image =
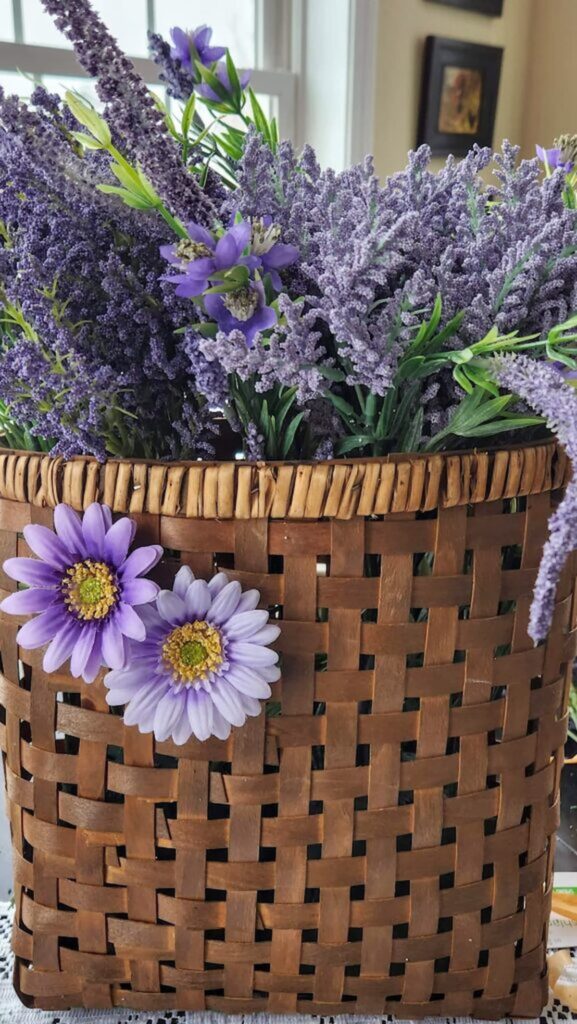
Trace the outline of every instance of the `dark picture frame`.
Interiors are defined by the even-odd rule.
[[[492,17],[501,17],[503,9],[503,0],[431,0],[434,2],[478,13]]]
[[[457,156],[465,155],[475,143],[481,146],[492,146],[503,52],[502,48],[435,36],[427,36],[425,43],[417,144],[428,143],[434,155],[443,156],[451,153]]]

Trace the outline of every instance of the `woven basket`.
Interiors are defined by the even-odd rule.
[[[17,652],[15,619],[2,617],[1,734],[14,850],[16,987],[26,1004],[44,1008],[127,1006],[135,1009],[334,1014],[536,1016],[546,999],[545,946],[570,667],[575,647],[572,565],[559,585],[553,626],[546,644],[534,648],[526,633],[531,594],[551,511],[568,476],[567,459],[552,443],[510,451],[299,465],[99,463],[15,453],[0,454],[0,556],[28,553],[20,531],[30,522],[52,523],[52,506],[62,500],[81,510],[96,498],[137,519],[140,542],[160,542],[168,552],[156,578],[169,584],[180,560],[206,579],[219,566],[278,610],[283,677],[273,695],[282,712],[251,719],[226,742],[155,743],[108,711],[101,680],[87,686],[64,673],[44,675],[39,652]],[[16,585],[3,575],[3,595]]]

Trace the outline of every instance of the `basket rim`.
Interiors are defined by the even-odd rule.
[[[260,459],[256,460],[229,458],[231,459],[154,459],[137,456],[130,457],[111,456],[102,461],[89,454],[72,455],[68,458],[44,452],[9,448],[0,445],[0,459],[4,456],[32,456],[69,463],[81,462],[95,463],[101,466],[113,464],[143,465],[149,467],[217,467],[233,465],[247,467],[313,467],[321,465],[333,466],[354,465],[394,464],[407,462],[411,464],[421,461],[427,461],[437,457],[448,458],[467,456],[486,456],[490,458],[501,454],[548,447],[561,448],[555,436],[551,435],[542,439],[511,445],[488,447],[473,446],[469,448],[451,449],[434,452],[419,451],[401,452],[393,452],[380,456],[344,457],[322,460],[306,459],[280,460]]]
[[[94,501],[102,501],[116,513],[179,517],[196,520],[241,520],[252,519],[295,520],[341,519],[425,512],[440,508],[520,497],[561,488],[570,479],[570,462],[556,440],[543,441],[490,451],[474,449],[435,453],[398,453],[376,458],[331,460],[323,462],[167,461],[136,459],[111,459],[101,463],[91,456],[77,456],[69,460],[41,453],[0,449],[0,500],[27,504],[31,507],[52,508],[62,501],[81,511]],[[38,514],[30,512],[30,522]]]

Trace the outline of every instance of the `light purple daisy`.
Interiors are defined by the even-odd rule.
[[[228,738],[232,726],[243,726],[247,716],[257,716],[261,710],[261,701],[271,695],[270,683],[279,679],[278,654],[267,647],[279,636],[279,626],[268,623],[269,615],[266,610],[256,610],[260,595],[256,589],[242,593],[240,584],[220,572],[208,582],[195,578],[189,567],[183,566],[177,573],[172,590],[162,590],[154,603],[142,610],[147,635],[143,643],[132,643],[127,668],[107,674],[104,681],[108,689],[107,700],[110,705],[125,705],[124,724],[138,726],[141,733],[153,732],[159,742],[171,737],[176,744],[183,744],[193,735],[202,742],[213,735],[222,740]]]
[[[5,598],[0,607],[5,612],[16,615],[38,614],[23,625],[17,636],[18,644],[25,649],[35,649],[49,643],[43,659],[44,672],[55,672],[69,657],[71,674],[91,683],[102,665],[119,670],[126,662],[129,640],[141,642],[146,636],[145,624],[134,608],[154,600],[160,588],[150,580],[140,578],[158,562],[164,552],[161,546],[153,545],[138,548],[128,555],[137,528],[133,520],[123,517],[113,523],[110,507],[93,502],[81,518],[69,505],[61,504],[54,509],[54,531],[35,523],[24,528],[24,538],[38,558],[16,557],[4,561],[4,570],[10,577],[28,587]]]

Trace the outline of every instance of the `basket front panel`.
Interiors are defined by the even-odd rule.
[[[139,540],[163,543],[167,553],[158,578],[168,583],[180,561],[207,578],[218,565],[246,587],[254,587],[281,622],[282,677],[264,713],[223,742],[156,743],[106,708],[103,683],[81,684],[65,672],[48,676],[41,669],[41,652],[17,652],[15,620],[2,617],[1,737],[14,848],[16,982],[23,999],[38,1007],[84,1006],[284,1013],[394,1013],[402,1017],[536,1015],[546,994],[545,937],[570,665],[574,647],[571,571],[560,584],[553,628],[546,644],[535,649],[526,634],[531,595],[551,508],[551,493],[383,518],[306,521],[204,521],[150,514],[138,515]],[[30,519],[51,523],[51,511],[4,500],[0,512],[2,556],[28,552],[19,531]],[[15,586],[3,576],[4,593]]]

